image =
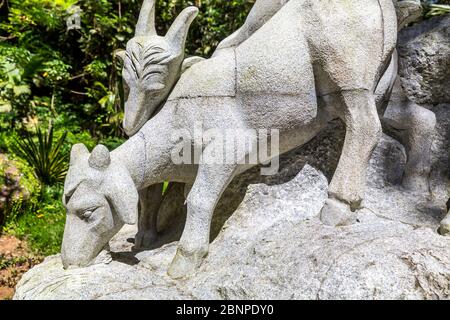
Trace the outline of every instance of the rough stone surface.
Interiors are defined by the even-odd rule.
[[[430,185],[433,197],[443,203],[447,202],[450,196],[450,103],[442,104],[436,106],[431,110],[436,114],[437,122],[437,126],[436,135],[432,145],[432,167],[430,175]]]
[[[450,298],[450,238],[441,236],[436,231],[441,216],[429,208],[433,205],[424,195],[413,195],[392,182],[398,180],[405,164],[404,160],[395,162],[392,170],[392,159],[401,159],[405,150],[395,141],[385,136],[371,159],[369,184],[364,208],[357,213],[358,223],[343,227],[327,227],[320,222],[318,215],[327,195],[327,178],[308,164],[290,181],[280,184],[253,184],[249,186],[245,197],[234,214],[229,218],[211,245],[210,253],[196,274],[187,279],[174,281],[166,275],[167,268],[176,250],[177,241],[151,251],[133,253],[128,238],[132,238],[137,230],[133,227],[125,227],[111,242],[113,261],[108,265],[100,264],[81,269],[63,270],[59,255],[48,257],[45,262],[25,274],[18,286],[15,299],[181,299],[185,298],[204,299],[427,299]]]
[[[402,84],[406,91],[409,98],[415,102],[422,105],[435,105],[443,103],[450,103],[450,16],[445,16],[437,17],[412,26],[403,30],[399,36],[400,73],[402,80]]]
[[[409,99],[434,112],[437,120],[435,137],[432,144],[431,155],[432,165],[430,175],[430,187],[433,197],[442,209],[449,198],[450,174],[450,84],[450,16],[446,15],[427,20],[404,29],[400,32],[398,49],[400,61],[399,71],[401,78],[401,83]]]

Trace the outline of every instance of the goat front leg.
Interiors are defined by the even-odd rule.
[[[361,204],[366,183],[366,173],[370,158],[381,136],[381,125],[377,111],[373,94],[368,90],[350,90],[341,92],[341,104],[339,109],[342,113],[342,118],[346,126],[346,136],[342,152],[338,166],[329,187],[329,196],[321,212],[321,219],[324,224],[333,226],[350,224],[357,219],[353,213]]]
[[[202,163],[199,167],[197,176],[187,198],[187,217],[185,227],[175,256],[168,270],[168,275],[175,279],[190,275],[198,268],[208,252],[211,221],[215,207],[223,192],[233,177],[236,168],[235,164],[228,165],[220,164],[208,164]]]
[[[158,213],[162,199],[163,184],[157,184],[139,191],[139,210],[138,231],[135,237],[135,249],[140,249],[149,248],[153,244],[157,237],[157,219]]]

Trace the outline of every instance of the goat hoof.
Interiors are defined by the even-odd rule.
[[[339,200],[332,198],[328,198],[325,203],[321,211],[320,216],[322,223],[328,226],[343,226],[353,224],[356,222],[356,215],[351,209],[349,205]]]
[[[202,262],[207,253],[207,250],[198,250],[191,252],[185,252],[182,248],[178,248],[175,257],[170,265],[167,274],[173,279],[178,279],[187,277],[195,273],[195,272]]]
[[[427,194],[430,192],[429,189],[428,177],[421,175],[408,174],[403,178],[402,185],[408,190],[409,190],[425,194]]]
[[[147,232],[138,232],[135,237],[135,242],[134,249],[138,250],[141,249],[146,249],[151,248],[151,247],[154,243],[156,241],[157,235],[155,232],[145,231]]]
[[[450,235],[450,214],[449,214],[441,221],[440,225],[439,230],[438,229],[439,234],[444,235]]]

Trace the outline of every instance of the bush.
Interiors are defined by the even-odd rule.
[[[63,180],[65,177],[67,171],[69,154],[62,151],[63,145],[65,141],[67,133],[66,131],[56,140],[54,140],[54,132],[51,124],[47,131],[42,131],[40,127],[36,127],[35,139],[28,131],[23,139],[17,138],[11,146],[14,153],[28,163],[33,169],[36,177],[38,178],[42,185],[52,185]]]
[[[112,151],[118,147],[126,141],[124,138],[110,137],[111,138],[106,138],[99,141],[99,143],[104,145],[109,149],[107,150]]]
[[[450,0],[421,0],[424,10],[423,14],[425,19],[432,18],[430,17],[442,15],[450,13]]]
[[[35,198],[26,205],[22,207],[18,214],[12,214],[7,217],[3,232],[17,237],[21,239],[26,240],[31,249],[39,256],[46,256],[60,252],[61,243],[64,230],[65,216],[65,210],[62,204],[61,200],[63,189],[62,185],[57,185],[52,187],[46,187],[39,201]]]
[[[34,195],[40,194],[40,185],[34,176],[32,170],[27,165],[16,160],[16,161],[10,159],[4,155],[0,153],[0,228],[6,220],[11,219],[18,216],[22,213],[26,206],[32,205],[37,203],[37,200]]]

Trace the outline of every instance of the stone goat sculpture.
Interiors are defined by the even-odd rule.
[[[136,37],[128,42],[126,51],[120,54],[124,60],[123,74],[127,99],[124,126],[131,138],[112,153],[99,144],[90,154],[85,145],[76,145],[72,148],[70,167],[66,180],[63,201],[67,209],[67,219],[62,248],[62,259],[65,267],[89,265],[124,224],[135,224],[138,219],[140,193],[165,181],[183,182],[192,186],[187,197],[187,221],[174,259],[168,271],[170,277],[179,278],[193,273],[208,252],[210,227],[213,211],[223,191],[234,177],[252,166],[243,160],[256,154],[257,136],[239,134],[248,129],[277,129],[279,133],[279,150],[269,155],[274,157],[306,143],[316,136],[331,120],[340,119],[346,124],[346,136],[341,158],[329,188],[329,197],[321,212],[321,220],[327,225],[340,225],[352,222],[363,198],[368,161],[381,135],[381,125],[376,104],[376,86],[383,96],[388,95],[396,78],[394,52],[397,34],[397,18],[393,0],[351,0],[321,1],[315,0],[257,1],[244,26],[221,44],[212,58],[204,60],[194,58],[183,62],[187,31],[197,12],[195,8],[186,8],[176,20],[165,37],[156,36],[154,24],[155,0],[145,0],[136,29]],[[174,132],[184,132],[192,137],[199,122],[203,130],[236,131],[237,143],[250,145],[245,155],[226,145],[224,151],[238,161],[224,163],[218,154],[211,151],[215,143],[195,140],[189,143],[190,148],[210,155],[209,160],[194,164],[173,162],[173,155],[179,153],[180,140],[174,140]],[[155,234],[156,216],[152,210],[141,210],[141,214],[154,214],[143,219],[148,222],[138,234]],[[411,170],[423,176],[423,170]]]

